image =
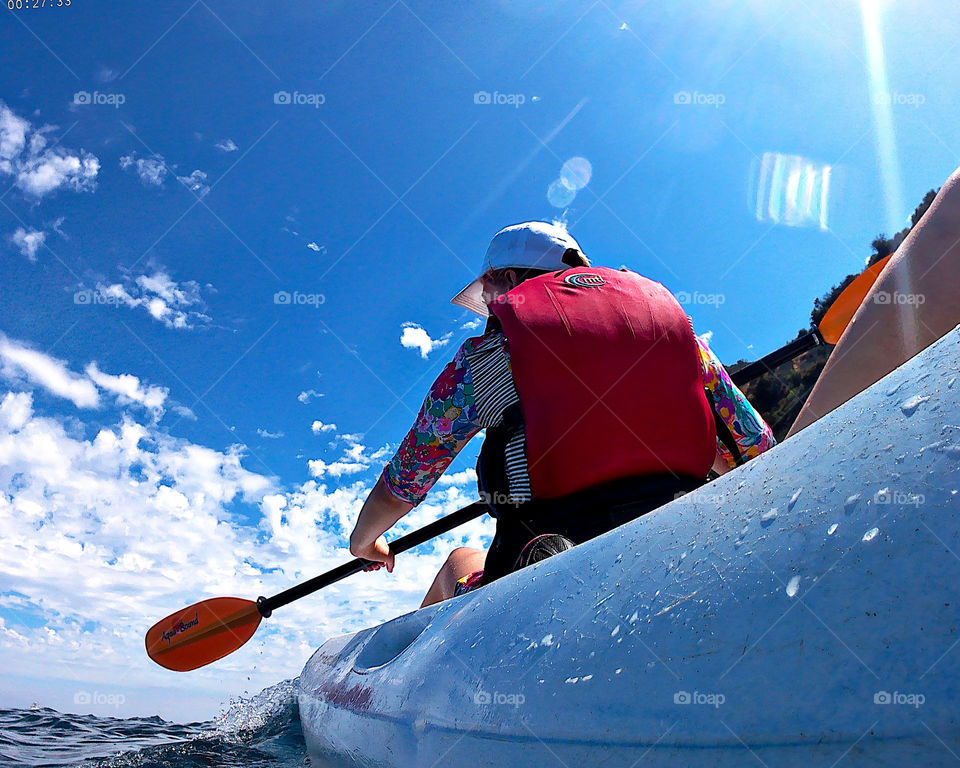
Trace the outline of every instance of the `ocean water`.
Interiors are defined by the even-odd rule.
[[[178,725],[156,717],[120,719],[61,713],[48,708],[0,710],[0,765],[39,768],[60,768],[64,766],[82,766],[86,768],[187,768],[194,767],[292,768],[310,765],[300,725],[296,694],[297,680],[289,680],[267,689],[250,698],[235,700],[216,721]]]

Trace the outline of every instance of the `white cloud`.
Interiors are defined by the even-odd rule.
[[[0,652],[10,675],[45,682],[43,704],[71,711],[73,693],[112,679],[112,689],[127,696],[124,706],[105,715],[157,714],[182,721],[210,717],[225,698],[294,676],[313,650],[326,637],[369,626],[416,607],[447,552],[457,545],[481,546],[490,540],[491,523],[475,521],[414,552],[400,556],[394,574],[359,574],[281,612],[248,645],[214,665],[182,677],[172,689],[170,673],[144,660],[143,630],[179,606],[215,595],[267,596],[350,559],[346,540],[371,484],[356,481],[346,469],[340,482],[328,471],[323,479],[285,488],[243,467],[240,448],[218,451],[166,434],[155,426],[138,424],[127,416],[117,423],[66,429],[60,421],[34,412],[29,393],[0,394],[0,517],[5,527],[0,542],[0,575],[5,591],[26,596],[7,608],[0,605]],[[394,538],[469,503],[473,496],[453,486],[439,489],[388,536]],[[349,447],[352,456],[365,456],[363,446]]]
[[[37,251],[44,245],[46,233],[42,231],[34,230],[27,230],[21,227],[16,230],[12,236],[12,241],[19,249],[22,255],[26,256],[31,261],[37,261]]]
[[[100,403],[99,392],[92,381],[69,370],[64,362],[23,346],[3,336],[0,336],[0,372],[5,378],[15,381],[26,381],[42,388],[57,396],[72,401],[77,408],[97,408]]]
[[[142,386],[138,377],[130,374],[111,375],[100,370],[96,362],[91,362],[86,369],[87,376],[102,389],[116,395],[118,403],[122,405],[133,404],[138,404],[151,411],[158,417],[162,415],[168,392],[166,388],[158,386]]]
[[[308,466],[310,474],[315,477],[320,478],[327,476],[338,478],[344,475],[356,474],[368,468],[367,464],[361,462],[339,461],[340,460],[329,463],[325,462],[322,459],[308,460]]]
[[[30,418],[32,413],[32,393],[18,393],[8,392],[0,403],[0,428],[13,432],[20,430]]]
[[[266,439],[278,439],[284,437],[284,433],[281,431],[272,433],[262,428],[258,428],[256,431],[258,435]]]
[[[13,176],[15,185],[25,193],[38,199],[62,187],[78,191],[93,191],[100,165],[97,157],[83,150],[76,152],[61,146],[47,147],[46,133],[55,130],[55,126],[46,125],[34,130],[30,122],[18,116],[0,100],[0,176]]]
[[[177,165],[168,165],[161,154],[137,158],[137,152],[133,151],[120,158],[120,167],[125,170],[132,169],[145,186],[163,187],[168,176]],[[176,176],[177,180],[189,190],[202,197],[209,192],[210,188],[206,183],[207,174],[198,169],[185,176]]]
[[[476,471],[469,467],[459,472],[441,475],[437,483],[442,486],[453,485],[458,486],[468,484],[475,487],[478,479]]]
[[[308,248],[318,253],[325,254],[327,250],[325,246],[318,245],[316,242],[311,242],[307,244]]]
[[[308,461],[308,468],[312,476],[319,478],[330,477],[339,478],[345,475],[353,475],[369,469],[382,455],[383,451],[378,451],[374,454],[369,454],[365,445],[356,441],[356,436],[350,434],[347,446],[343,450],[343,454],[338,460],[329,463],[321,459],[317,459]]]
[[[461,329],[468,330],[474,330],[480,327],[482,322],[481,318],[477,318],[466,322],[461,325]]]
[[[200,170],[195,170],[188,176],[178,176],[177,180],[189,190],[194,193],[199,197],[206,195],[210,191],[210,187],[206,183],[207,174]]]
[[[399,341],[404,348],[418,349],[422,358],[426,359],[430,352],[441,346],[447,344],[452,334],[449,333],[438,339],[431,338],[427,331],[417,324],[411,322],[403,323],[403,330]]]
[[[237,145],[232,139],[228,138],[214,144],[216,148],[224,152],[233,152],[239,150]]]
[[[711,330],[699,335],[699,337],[703,342],[709,346],[712,340],[714,334],[715,333]]]
[[[211,319],[204,311],[206,306],[202,298],[200,285],[195,281],[176,282],[162,269],[157,269],[151,274],[142,274],[131,280],[127,278],[123,284],[98,285],[96,290],[110,299],[131,308],[142,307],[155,319],[172,329],[191,329],[198,325],[208,325]]]
[[[304,404],[308,404],[313,399],[325,396],[313,389],[302,391],[297,396],[298,401]]]
[[[192,421],[196,421],[197,417],[193,411],[188,407],[180,405],[175,405],[170,409],[175,413],[182,418],[185,418]]]
[[[30,122],[14,114],[5,104],[0,103],[0,160],[10,161],[18,156],[26,146],[26,137],[30,130]]]
[[[52,394],[70,401],[78,408],[97,408],[101,405],[100,390],[114,396],[119,406],[137,405],[151,412],[155,420],[163,416],[168,390],[163,387],[143,384],[137,376],[125,373],[114,375],[102,371],[94,360],[85,367],[85,376],[70,370],[66,363],[0,335],[0,374],[10,382],[25,383],[40,387]]]
[[[136,152],[120,157],[120,167],[125,170],[132,167],[144,185],[162,187],[169,171],[162,156],[157,154],[147,158],[136,158]]]
[[[315,420],[311,425],[311,429],[314,434],[320,434],[323,432],[335,431],[337,429],[336,424],[330,423],[325,423],[319,420]]]

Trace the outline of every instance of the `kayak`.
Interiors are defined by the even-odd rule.
[[[324,643],[306,664],[298,684],[301,720],[311,760],[318,766],[635,766],[884,766],[953,764],[960,752],[960,639],[957,587],[960,569],[960,327],[871,387],[791,439],[704,487],[613,531],[473,592]]]

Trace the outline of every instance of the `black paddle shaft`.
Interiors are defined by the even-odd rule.
[[[374,562],[359,558],[355,559],[268,598],[260,596],[257,600],[258,610],[263,617],[269,617],[274,610],[361,571]],[[391,543],[390,547],[394,554],[399,554],[426,542],[486,513],[489,508],[484,501],[476,501],[464,508],[438,520]],[[818,330],[814,330],[755,362],[745,366],[731,375],[732,381],[739,386],[755,379],[766,372],[810,349],[823,343],[823,338]]]
[[[268,598],[260,596],[257,600],[257,606],[260,613],[264,618],[268,618],[274,610],[341,580],[358,572],[375,562],[360,558],[356,558],[323,574],[317,576]],[[490,509],[484,501],[476,501],[464,508],[433,522],[390,543],[391,552],[399,554],[426,542],[486,513]]]
[[[807,351],[825,342],[819,330],[815,329],[810,332],[767,355],[753,363],[747,365],[731,374],[731,379],[738,387],[752,381],[767,372]]]

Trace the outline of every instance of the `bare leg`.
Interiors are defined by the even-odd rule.
[[[788,434],[793,435],[871,385],[960,324],[960,172],[959,168],[948,179],[927,212],[890,260],[838,342],[812,392]]]
[[[484,568],[485,554],[484,550],[463,547],[453,550],[437,574],[420,607],[425,607],[453,597],[456,584],[461,578]]]

